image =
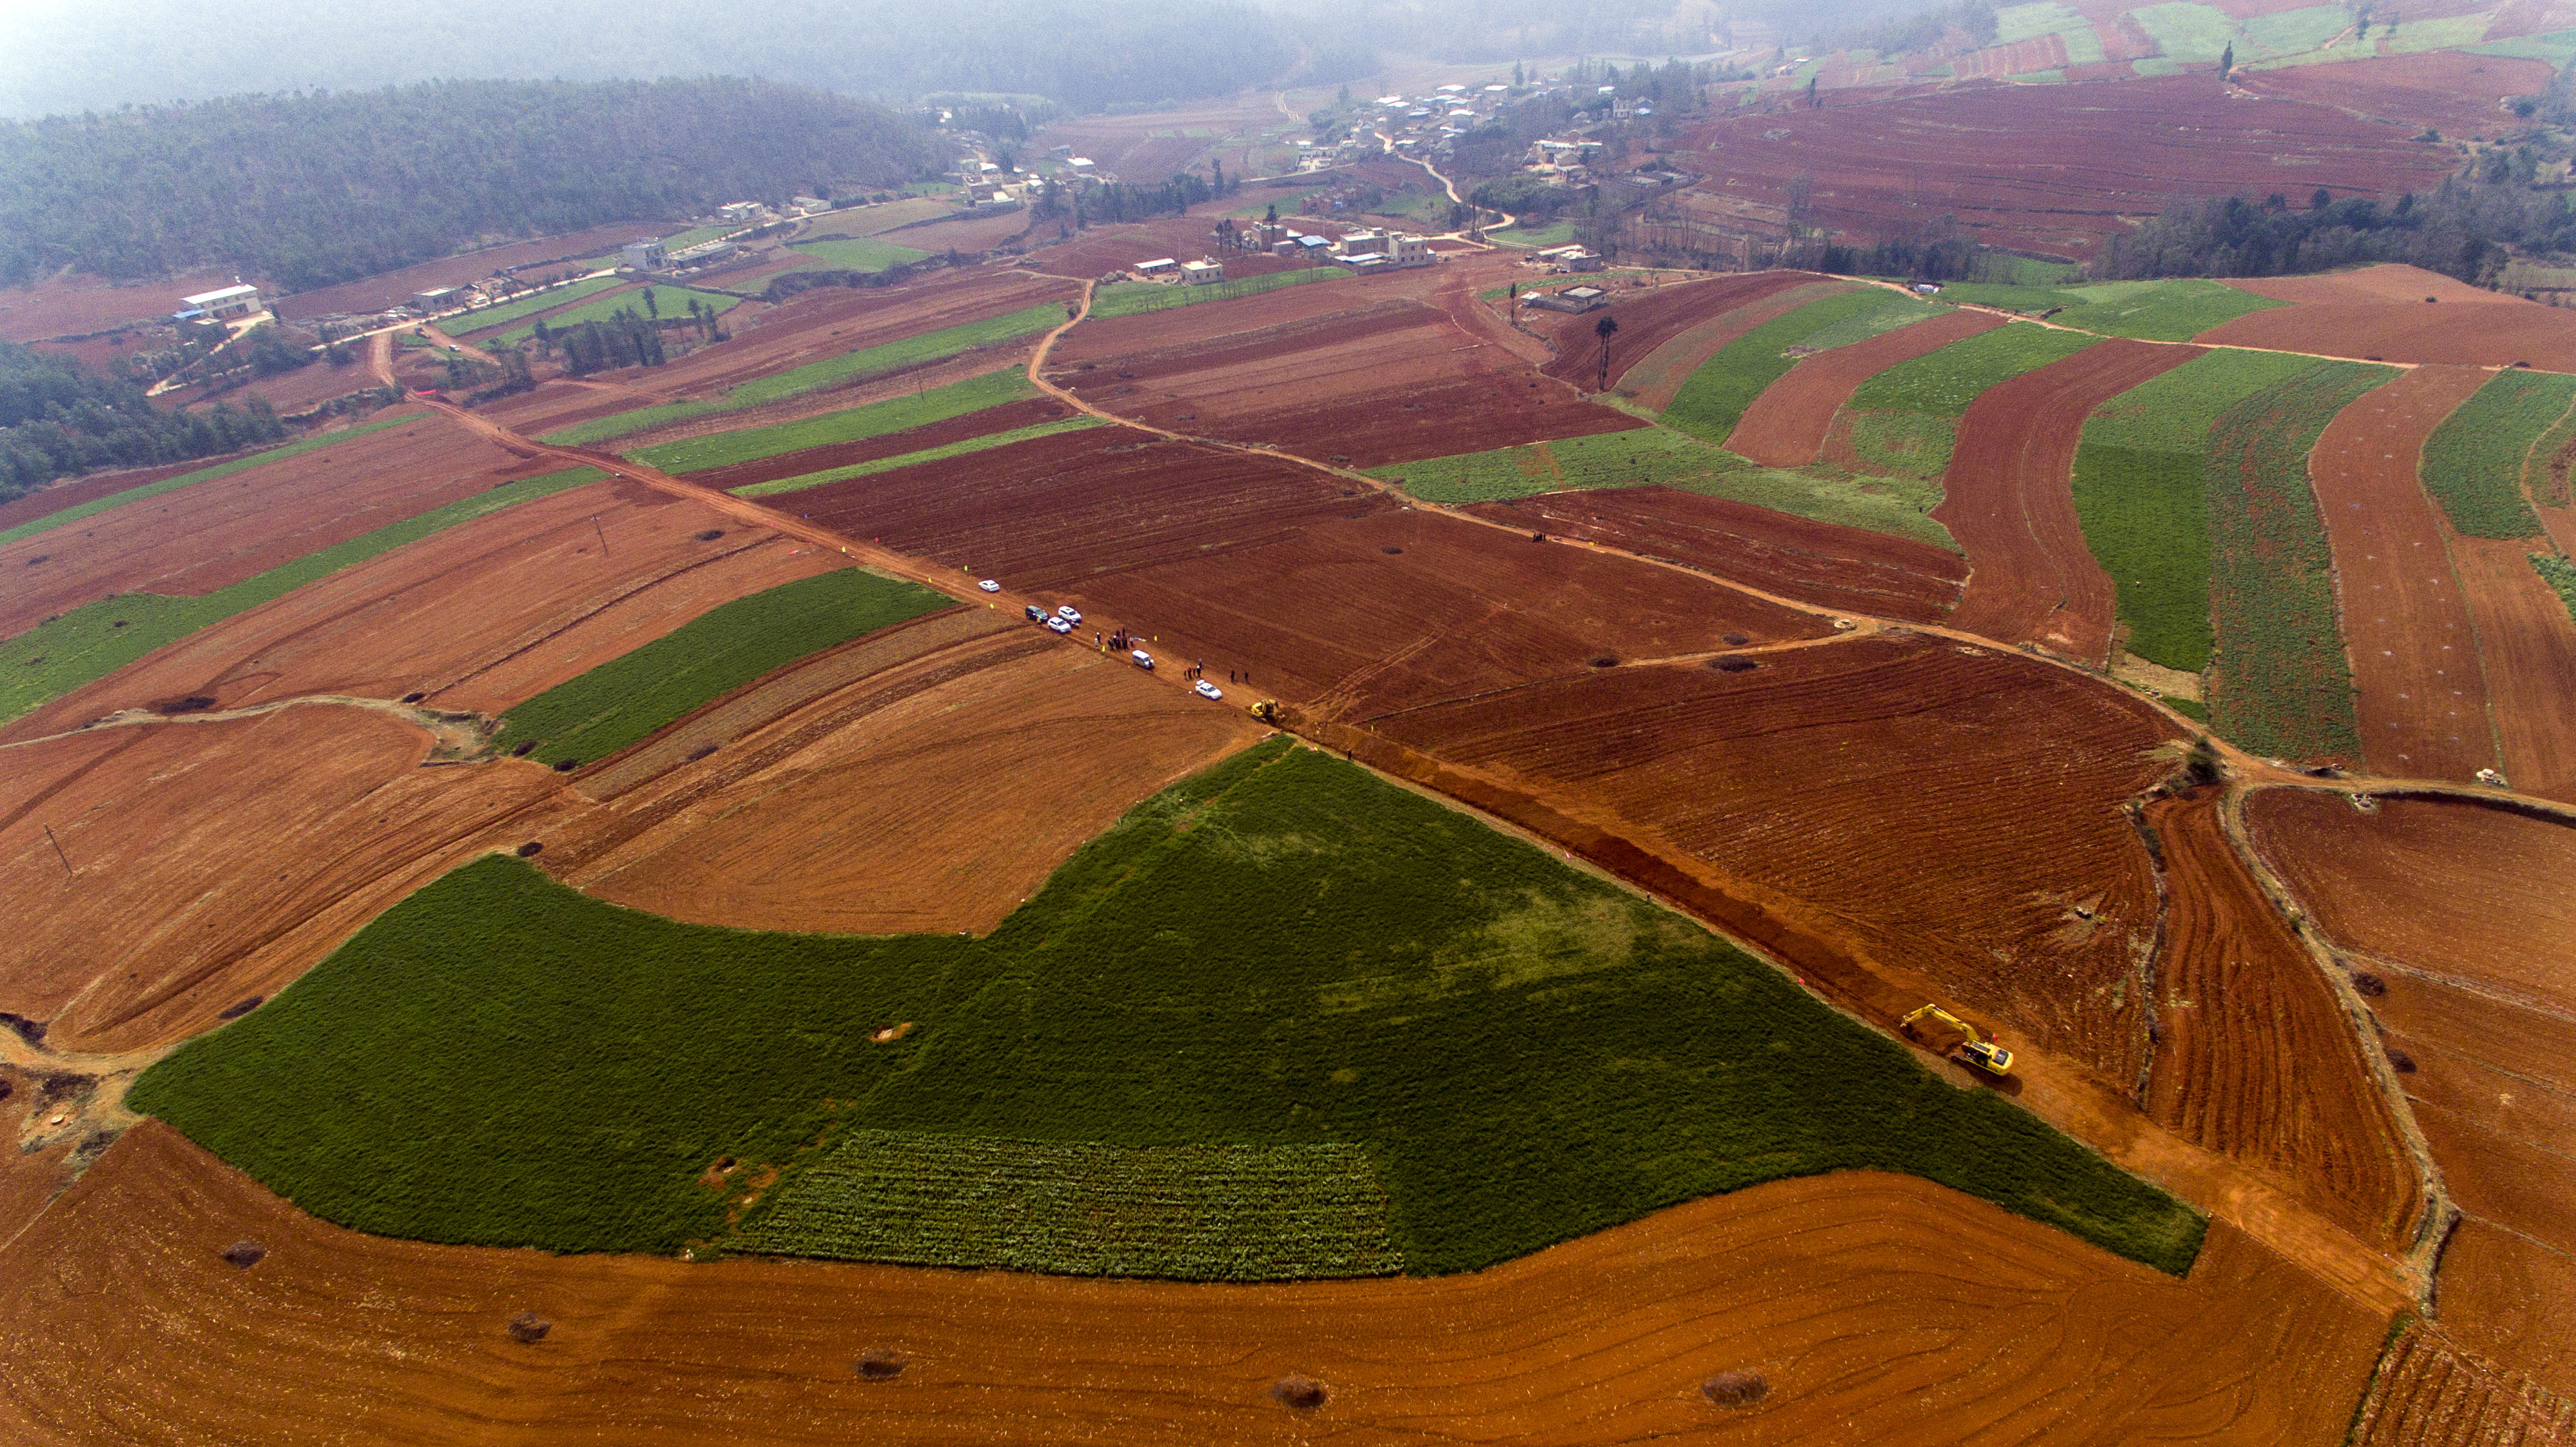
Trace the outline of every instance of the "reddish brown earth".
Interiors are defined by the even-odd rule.
[[[24,342],[108,331],[133,323],[164,324],[185,296],[233,284],[236,276],[226,269],[142,283],[116,284],[94,275],[72,273],[50,278],[30,286],[0,289],[0,340]]]
[[[243,719],[103,728],[0,750],[0,883],[13,902],[10,963],[0,974],[0,1008],[51,1023],[45,1044],[54,1051],[122,1051],[172,1043],[214,1025],[218,1012],[251,995],[273,994],[379,911],[469,856],[531,836],[558,805],[553,775],[526,765],[421,768],[433,740],[418,726],[367,708],[309,703]]]
[[[2264,896],[2227,837],[2221,789],[2208,787],[2148,804],[2143,816],[2160,838],[2167,905],[2156,971],[2158,1037],[2145,1105],[2150,1116],[2187,1139],[2286,1176],[2297,1196],[2363,1240],[2398,1250],[2414,1243],[2423,1194],[2397,1122],[2319,960],[2313,958]]]
[[[2468,368],[2419,367],[2355,400],[2325,428],[2309,457],[2309,472],[2334,557],[2338,612],[2352,667],[2357,718],[2365,760],[2377,774],[2470,780],[2477,770],[2497,763],[2488,717],[2488,685],[2479,658],[2479,634],[2445,544],[2444,529],[2416,474],[2424,439],[2490,376]]]
[[[1766,466],[1792,468],[1816,462],[1834,417],[1861,383],[1890,367],[2006,323],[1993,313],[1955,310],[1856,343],[1806,357],[1756,397],[1727,438],[1728,449]]]
[[[1155,259],[1193,260],[1211,256],[1223,262],[1229,280],[1307,267],[1307,261],[1234,250],[1218,251],[1214,231],[1217,217],[1183,215],[1110,226],[1097,226],[1074,234],[1071,240],[1054,242],[1055,225],[1039,222],[1031,241],[1038,243],[1026,263],[1035,270],[1089,281]],[[1307,234],[1337,234],[1344,226],[1305,225],[1303,218],[1283,217],[1283,223]],[[893,234],[889,239],[905,242],[911,232]]]
[[[323,403],[380,385],[365,367],[354,363],[336,367],[323,360],[283,374],[227,383],[220,387],[191,386],[153,400],[159,405],[198,409],[218,402],[242,408],[254,397],[264,400],[279,414],[292,417],[311,411]]]
[[[236,460],[251,454],[236,453],[141,468],[94,473],[61,481],[0,503],[0,532],[81,504],[178,475]]]
[[[1656,413],[1668,408],[1688,377],[1719,350],[1754,328],[1811,302],[1850,289],[1847,283],[1821,281],[1777,291],[1682,331],[1627,367],[1613,391]]]
[[[1368,721],[1374,732],[1477,774],[1616,839],[1575,841],[1611,868],[1642,850],[1672,862],[1717,893],[1693,906],[1803,972],[1827,974],[1872,1013],[1903,1014],[1931,992],[2116,1080],[2134,1080],[2145,1060],[2148,1012],[2136,971],[2155,941],[2159,903],[2153,865],[2120,806],[2170,769],[2157,748],[2169,731],[2140,703],[2047,664],[1931,638],[1897,634],[1756,654],[1761,668],[1733,674],[1697,665],[1622,668],[1553,680]]]
[[[69,1119],[62,1128],[49,1126],[55,1114],[73,1115],[78,1102],[76,1092],[87,1083],[76,1077],[0,1064],[0,1083],[10,1087],[5,1098],[0,1098],[0,1139],[10,1147],[0,1154],[0,1253],[73,1178],[72,1156],[78,1146],[83,1122]],[[48,1089],[49,1075],[58,1080],[58,1089]]]
[[[0,1422],[31,1447],[90,1441],[368,1440],[987,1443],[995,1438],[1201,1446],[1330,1440],[1563,1444],[1640,1441],[1944,1444],[1966,1440],[2311,1443],[2335,1440],[2368,1378],[2384,1326],[2223,1224],[2181,1282],[1916,1179],[1857,1172],[1781,1182],[1692,1203],[1471,1276],[1269,1286],[1194,1285],[759,1261],[709,1263],[445,1247],[372,1239],[312,1221],[157,1123],[133,1131],[0,1259],[0,1336],[14,1367],[0,1383]],[[1769,1395],[1749,1410],[1712,1408],[1697,1384],[1730,1368],[1759,1371]],[[1309,1417],[1273,1402],[1271,1384],[1293,1372],[1323,1381],[1332,1396]],[[893,1382],[863,1381],[851,1362],[869,1348],[905,1359]],[[521,1347],[501,1331],[522,1310],[554,1324],[542,1343]],[[215,1255],[239,1238],[270,1248],[247,1272]]]
[[[2500,103],[2508,97],[2545,91],[2554,71],[2546,61],[2474,55],[2446,50],[2346,62],[2237,72],[2232,78],[2241,88],[2265,95],[2312,102],[2464,138],[2493,135],[2521,124]]]
[[[881,234],[891,242],[919,250],[937,253],[952,250],[971,256],[995,249],[1029,244],[1033,239],[1025,235],[1032,222],[1026,210],[977,216],[965,215],[898,228]]]
[[[540,862],[565,881],[622,904],[694,922],[747,928],[876,934],[991,930],[1061,863],[1142,799],[1268,732],[1233,702],[1213,703],[1148,679],[1123,657],[1067,647],[1017,618],[964,608],[882,639],[881,651],[903,655],[725,740],[713,754],[620,790],[611,803],[551,838]],[[794,696],[809,691],[797,674],[843,672],[828,655],[764,680],[748,693]],[[1077,765],[1061,752],[1029,746],[1036,736],[1083,739]],[[692,739],[708,733],[690,721],[675,732]],[[745,697],[745,714],[777,706]]]
[[[1932,545],[1805,519],[1726,499],[1661,486],[1567,492],[1469,506],[1465,511],[1554,537],[1591,541],[1701,570],[1784,598],[1852,612],[1915,622],[1944,622],[1969,573],[1961,555]]]
[[[1610,310],[1620,327],[1608,341],[1610,379],[1615,385],[1633,365],[1682,333],[1779,292],[1828,280],[1810,272],[1770,271],[1723,276],[1621,293]],[[1549,375],[1586,389],[1598,383],[1604,344],[1596,334],[1600,312],[1566,316],[1546,323],[1557,355],[1543,370]]]
[[[533,695],[735,597],[820,571],[840,560],[813,547],[740,526],[700,506],[628,483],[575,488],[476,519],[366,561],[193,634],[15,721],[0,736],[20,740],[69,729],[116,710],[202,694],[225,709],[312,693],[342,693],[386,700],[425,691],[432,707],[492,711]],[[725,530],[713,541],[696,536],[712,528]]]
[[[2200,350],[2114,338],[1990,388],[1971,403],[1962,420],[1944,483],[1946,498],[1933,513],[1967,553],[1973,571],[1952,624],[2004,643],[2030,643],[2098,666],[2108,654],[2114,617],[2114,589],[2087,546],[2071,497],[2071,467],[2085,418],[2110,398],[2200,354]]]
[[[2540,370],[2576,372],[2576,313],[2481,289],[2410,266],[2383,265],[2317,276],[2231,280],[2230,286],[2296,304],[2251,313],[2199,335],[2203,342],[2270,348],[2370,360],[2497,367],[2523,361]]]
[[[717,488],[731,489],[921,451],[1073,416],[1074,410],[1053,398],[1041,395],[913,428],[853,442],[830,444],[687,474],[695,480]]]
[[[2557,1447],[2576,1442],[2576,1406],[2539,1388],[2525,1375],[2496,1365],[2463,1348],[2450,1333],[2418,1323],[2408,1326],[2394,1341],[2377,1369],[2346,1440],[2353,1447],[2479,1447],[2489,1444],[2513,1444],[2517,1447]]]
[[[2379,982],[2365,1000],[2463,1219],[2435,1281],[2435,1308],[2445,1331],[2479,1353],[2536,1376],[2559,1394],[2576,1394],[2576,1294],[2560,1289],[2576,1272],[2576,1004],[2576,826],[2463,802],[2386,797],[2367,815],[2333,793],[2276,789],[2255,796],[2248,818],[2261,853],[2349,967]]]
[[[13,636],[56,614],[113,594],[147,592],[176,596],[199,596],[334,544],[557,465],[526,461],[456,428],[425,418],[124,505],[0,546],[0,574],[10,581],[0,605],[0,636]]]
[[[2549,550],[2545,541],[2468,538],[2453,534],[2446,540],[2468,612],[2475,624],[2488,701],[2506,775],[2518,790],[2576,802],[2576,708],[2576,622],[2564,601],[2529,564],[2530,553]]]
[[[416,292],[475,281],[509,267],[533,267],[539,275],[555,268],[555,263],[597,258],[634,240],[667,234],[674,229],[669,222],[649,222],[609,224],[579,232],[519,242],[434,261],[319,290],[292,295],[279,301],[281,313],[291,319],[306,320],[331,313],[372,312],[407,303]]]
[[[2074,86],[1969,85],[1871,103],[1727,118],[1691,128],[1683,149],[1710,151],[1704,188],[1731,201],[1782,207],[1795,177],[1811,174],[1815,219],[1852,239],[1875,239],[1921,216],[1951,213],[1983,243],[2088,259],[2130,217],[2153,215],[2177,197],[2330,191],[2385,198],[2436,185],[2453,159],[2439,148],[2412,144],[2404,130],[2299,101],[2231,99],[2213,73]]]

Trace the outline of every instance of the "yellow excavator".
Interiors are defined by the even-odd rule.
[[[1249,713],[1266,723],[1276,724],[1278,720],[1278,710],[1275,701],[1265,699],[1249,704]]]
[[[1957,1048],[1969,1064],[1992,1075],[2003,1076],[2012,1073],[2013,1053],[1985,1036],[1977,1028],[1935,1003],[1927,1003],[1903,1017],[1901,1025],[1908,1035],[1921,1039],[1924,1033],[1918,1029],[1918,1022],[1928,1021],[1955,1031],[1965,1039]]]

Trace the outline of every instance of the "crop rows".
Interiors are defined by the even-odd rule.
[[[636,316],[686,317],[690,300],[699,301],[702,312],[719,315],[741,303],[739,297],[664,285],[599,297],[560,314],[511,328],[496,338],[485,339],[489,345],[517,345],[530,339],[540,324],[552,331],[566,330],[588,322],[606,322],[622,311],[632,311]]]
[[[1920,318],[1927,311],[1922,305],[1880,288],[1862,288],[1825,297],[1753,328],[1715,353],[1685,380],[1662,416],[1666,424],[1712,443],[1723,443],[1752,402],[1797,363],[1787,351],[1827,332],[1859,330],[1849,341],[1862,340],[1875,332],[1843,325],[1884,320],[1891,326]]]
[[[2108,336],[2181,342],[2249,313],[2288,304],[2208,280],[2171,279],[2111,282],[2065,287],[1956,283],[1944,287],[1945,301],[1983,305],[2034,315],[2045,313],[2056,324]]]
[[[928,259],[931,253],[870,237],[835,237],[793,243],[790,249],[814,259],[814,265],[867,273],[882,272],[894,266]],[[800,265],[797,270],[811,269]]]
[[[1390,1233],[1386,1196],[1365,1149],[1344,1144],[1204,1145],[1140,1148],[858,1130],[833,1145],[819,1163],[797,1171],[725,1245],[743,1251],[956,1267],[990,1267],[1069,1274],[1216,1280],[1286,1280],[1395,1274],[1403,1264]]]
[[[1035,389],[1019,369],[1003,369],[917,393],[787,423],[710,434],[639,449],[627,455],[638,461],[674,473],[692,473],[825,445],[862,440],[918,427],[1035,395]]]
[[[2571,564],[2567,559],[2551,553],[2533,553],[2528,556],[2532,566],[2560,597],[2568,609],[2572,619],[2576,619],[2576,564]]]
[[[1102,419],[1082,414],[900,454],[765,482],[748,484],[731,490],[740,496],[764,496],[789,492],[914,465],[931,462],[1108,424]]]
[[[2384,367],[2338,361],[2308,368],[2255,394],[2220,415],[2212,431],[2206,479],[2212,544],[2211,603],[2217,642],[2207,702],[2218,729],[2251,752],[2292,757],[2360,756],[2351,671],[2336,612],[2331,551],[2308,476],[2308,453],[2337,412],[2394,374]]]
[[[374,422],[287,443],[235,459],[100,497],[0,530],[0,546],[90,517],[126,504],[158,496],[221,477],[424,418],[416,415]]]
[[[2016,323],[1963,339],[1880,373],[1857,388],[1848,406],[1853,412],[1894,411],[1957,418],[1980,394],[2005,381],[2077,353],[2100,340],[2092,335]]]
[[[1291,286],[1335,280],[1351,275],[1337,267],[1315,267],[1310,269],[1272,272],[1208,285],[1186,286],[1152,282],[1124,282],[1101,288],[1095,294],[1089,318],[1111,318],[1141,314],[1175,307],[1225,301]]]
[[[833,1132],[864,1130],[1152,1149],[1206,1145],[1364,1148],[1388,1197],[1393,1249],[1410,1272],[1474,1270],[1698,1196],[1839,1168],[1910,1170],[2176,1273],[2197,1254],[2200,1218],[1996,1095],[1960,1090],[1700,927],[1368,771],[1280,739],[1160,792],[1077,853],[987,937],[764,934],[689,925],[595,902],[508,856],[489,856],[419,890],[254,1014],[184,1046],[146,1073],[130,1098],[318,1216],[381,1234],[574,1250],[668,1250],[723,1235],[730,1194],[701,1180],[729,1159],[739,1180],[781,1166],[780,1200],[795,1198]]]
[[[2524,495],[2526,477],[2545,485],[2550,454],[2543,444],[2576,411],[2576,376],[2511,370],[2498,373],[2441,423],[2424,444],[2420,478],[2457,531],[2473,538],[2519,539],[2539,535],[2544,529]]]

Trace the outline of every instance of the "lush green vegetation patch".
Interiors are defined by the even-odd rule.
[[[2109,282],[2078,286],[2013,285],[1964,282],[1945,285],[1941,299],[1955,303],[1980,305],[2032,315],[2050,313],[2051,322],[2102,335],[2181,342],[2245,314],[2288,304],[2215,282],[2190,278]]]
[[[1574,239],[1574,224],[1570,221],[1561,221],[1542,227],[1513,227],[1488,231],[1484,235],[1489,242],[1507,246],[1542,249],[1569,245]]]
[[[2423,447],[2421,477],[2428,491],[2437,499],[2454,528],[2467,536],[2508,539],[2538,536],[2544,529],[2522,490],[2526,476],[2537,469],[2544,477],[2549,455],[2541,451],[2541,440],[2563,424],[2576,406],[2576,376],[2507,369],[2495,375],[2436,428]]]
[[[626,282],[626,277],[598,274],[469,313],[445,328],[460,339],[471,341],[479,334],[519,321],[559,306],[565,306]]]
[[[1011,367],[917,393],[788,423],[717,433],[643,448],[627,454],[638,461],[671,473],[686,473],[747,462],[807,448],[868,439],[927,425],[1038,394],[1022,370]]]
[[[1209,284],[1189,286],[1151,282],[1120,282],[1096,289],[1089,318],[1109,318],[1146,313],[1176,307],[1225,301],[1285,287],[1345,279],[1351,274],[1337,266],[1322,266],[1296,270],[1279,271]]]
[[[1878,373],[1857,388],[1848,406],[1854,411],[1914,412],[1955,418],[1961,416],[1978,395],[2006,380],[2073,355],[2100,340],[2092,335],[2024,324],[2008,324],[1956,342]]]
[[[2568,609],[2572,618],[2576,618],[2576,567],[2563,557],[2548,553],[2533,553],[2528,555],[2530,562],[2543,579],[2556,591]]]
[[[163,495],[183,488],[407,423],[427,420],[416,415],[361,424],[344,430],[315,435],[218,464],[106,495],[0,531],[0,546],[97,515],[129,503]]]
[[[603,758],[775,668],[906,619],[952,605],[950,597],[913,583],[847,568],[795,581],[725,603],[666,635],[552,688],[504,713],[500,739],[511,747],[534,741],[529,756],[546,763]]]
[[[541,321],[550,331],[570,329],[586,322],[606,322],[622,311],[630,311],[640,317],[685,318],[692,301],[698,302],[701,313],[719,315],[739,304],[742,298],[668,285],[653,285],[597,298]],[[492,345],[516,345],[532,339],[539,322],[530,322],[490,339]]]
[[[747,497],[777,495],[914,465],[938,461],[1064,433],[1108,425],[1102,418],[1080,415],[968,439],[900,455],[734,488],[734,494]]]
[[[1850,320],[1893,316],[1892,326],[1930,314],[1929,306],[1881,288],[1869,287],[1841,292],[1807,304],[1752,329],[1720,349],[1686,378],[1661,417],[1666,424],[1709,442],[1722,444],[1759,394],[1795,366],[1797,358],[1788,351]]]
[[[1216,1280],[1281,1280],[1390,1275],[1403,1267],[1391,1233],[1387,1198],[1365,1148],[1342,1144],[1202,1145],[1140,1148],[854,1130],[772,1196],[726,1244],[745,1251],[956,1267],[992,1267],[1071,1274]]]
[[[881,272],[893,266],[927,259],[932,253],[869,237],[840,237],[794,243],[792,249],[831,267],[869,273]]]
[[[596,468],[579,468],[508,483],[308,554],[213,592],[191,598],[129,593],[86,604],[0,643],[0,722],[5,722],[203,628],[392,549],[500,509],[604,478]]]
[[[591,900],[505,855],[467,865],[405,899],[259,1011],[184,1046],[144,1074],[129,1097],[315,1214],[379,1234],[577,1250],[664,1250],[722,1236],[739,1197],[726,1183],[782,1167],[781,1201],[854,1129],[1149,1150],[1213,1145],[1364,1147],[1388,1196],[1393,1246],[1410,1272],[1472,1270],[1700,1196],[1796,1175],[1860,1167],[1915,1172],[2175,1273],[2195,1256],[2202,1220],[1992,1092],[1959,1088],[1701,928],[1458,812],[1289,740],[1272,740],[1158,794],[1080,851],[988,937],[763,934],[682,924]]]

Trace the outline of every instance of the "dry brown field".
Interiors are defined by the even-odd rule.
[[[2294,304],[2247,314],[2201,334],[2196,340],[2390,362],[2501,367],[2522,361],[2539,370],[2576,372],[2576,313],[2473,287],[2415,267],[2390,264],[2314,276],[2230,280],[2230,286]]]
[[[2469,615],[2476,625],[2479,654],[2503,770],[2517,790],[2576,803],[2576,707],[2576,621],[2563,600],[2529,564],[2530,553],[2547,550],[2544,541],[2471,538],[2450,534],[2446,540]]]
[[[1154,259],[1193,260],[1212,255],[1223,262],[1229,279],[1307,268],[1307,261],[1232,250],[1217,252],[1214,231],[1216,216],[1180,215],[1074,231],[1067,240],[1055,240],[1059,227],[1053,222],[1037,222],[1031,238],[1032,249],[1025,265],[1039,272],[1092,281]],[[1348,227],[1283,216],[1283,223],[1309,234],[1337,234]],[[906,231],[887,238],[909,244],[914,232]]]
[[[2030,643],[2098,666],[2108,654],[2114,619],[2113,587],[2085,542],[2071,494],[2071,470],[2082,427],[2093,410],[2116,395],[2197,356],[2200,350],[2113,338],[1992,387],[1971,403],[1961,421],[1941,505],[1932,512],[1967,553],[1972,570],[1953,625],[2005,643]]]
[[[1610,310],[1620,328],[1608,341],[1610,380],[1615,386],[1634,368],[1669,342],[1779,294],[1802,287],[1831,285],[1828,279],[1806,272],[1770,271],[1729,275],[1614,293],[1615,301]],[[1555,317],[1539,314],[1530,324],[1548,331],[1557,355],[1542,370],[1577,387],[1592,387],[1599,377],[1604,344],[1596,333],[1600,315],[1588,314]],[[1741,324],[1700,335],[1687,360],[1676,363],[1678,380],[1737,335],[1779,312],[1744,314]]]
[[[249,453],[234,453],[148,467],[105,471],[60,480],[0,503],[0,530],[6,530],[96,499],[178,475],[246,457]]]
[[[2512,1444],[2516,1447],[2561,1447],[2576,1442],[2576,1405],[2550,1393],[2520,1373],[2496,1365],[2463,1348],[2449,1333],[2418,1323],[2408,1326],[2393,1342],[2375,1375],[2346,1440],[2353,1447],[2486,1447],[2490,1444]]]
[[[2426,366],[2357,398],[2324,429],[2310,455],[2308,470],[2333,554],[2339,616],[2352,668],[2357,719],[2365,760],[2380,775],[2445,778],[2462,783],[2497,761],[2488,714],[2489,688],[2479,656],[2479,634],[2446,546],[2445,530],[2416,475],[2424,439],[2490,376],[2467,368]]]
[[[113,283],[94,275],[66,272],[28,286],[0,289],[0,340],[27,342],[50,338],[86,335],[120,328],[129,324],[166,322],[184,296],[232,284],[237,279],[231,270],[210,271],[143,283]]]
[[[1888,368],[2005,324],[2004,319],[1989,312],[1953,310],[1866,340],[1806,357],[1754,399],[1726,440],[1728,449],[1767,467],[1797,468],[1817,461],[1832,423],[1859,385]]]
[[[2554,72],[2547,61],[2474,55],[2459,51],[2442,50],[2397,56],[2373,56],[2365,60],[2238,72],[2232,79],[2242,88],[2264,95],[2311,102],[2463,138],[2483,138],[2516,128],[2521,123],[2502,107],[2505,98],[2544,91]]]
[[[853,442],[828,444],[686,474],[694,481],[727,490],[861,463],[891,458],[1073,416],[1075,410],[1052,397],[1040,396],[992,407],[916,427]]]
[[[1902,1444],[2147,1440],[2297,1446],[2335,1439],[2368,1379],[2384,1325],[2222,1224],[2188,1280],[2174,1280],[1917,1179],[1856,1172],[1775,1183],[1690,1204],[1472,1276],[1249,1287],[752,1261],[708,1263],[441,1247],[368,1238],[312,1221],[156,1123],[135,1130],[0,1259],[1,1422],[30,1447],[114,1437],[122,1442],[391,1440],[843,1443],[1109,1442],[1198,1446],[1323,1441],[1569,1444],[1640,1440]],[[1759,1371],[1770,1392],[1752,1409],[1716,1409],[1696,1389],[1719,1370]],[[1273,1402],[1270,1387],[1291,1372],[1323,1381],[1330,1398],[1309,1416]],[[899,1377],[871,1383],[851,1365],[872,1348],[902,1357]],[[542,1343],[520,1346],[501,1327],[522,1310],[553,1324]],[[216,1256],[237,1239],[268,1248],[248,1271]]]

